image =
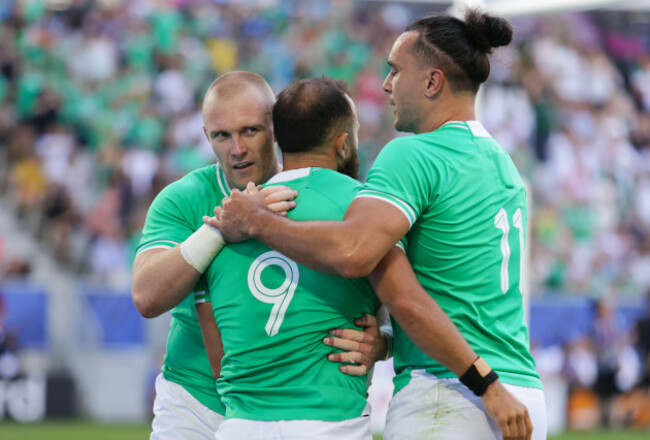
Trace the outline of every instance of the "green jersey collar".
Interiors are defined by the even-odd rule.
[[[439,128],[447,127],[462,128],[460,129],[470,130],[475,137],[492,137],[480,121],[474,120],[469,121],[448,121]]]

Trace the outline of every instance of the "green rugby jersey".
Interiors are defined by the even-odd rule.
[[[368,175],[366,186],[356,196],[381,199],[399,208],[410,222],[407,254],[420,283],[445,311],[475,351],[487,361],[505,383],[522,386],[542,388],[529,348],[529,339],[522,301],[522,275],[527,219],[526,191],[511,159],[478,121],[461,122],[449,122],[433,132],[394,139],[380,153]],[[408,384],[411,370],[424,369],[440,378],[455,377],[447,368],[427,356],[412,343],[397,323],[393,322],[394,336],[395,393]]]
[[[217,164],[201,168],[190,173],[163,189],[153,202],[147,214],[142,236],[137,253],[156,248],[171,248],[184,241],[203,224],[202,216],[208,215],[212,216],[214,207],[221,204],[221,200],[231,192],[221,168]],[[181,385],[201,403],[216,412],[223,415],[226,411],[214,387],[214,380],[203,342],[199,324],[196,316],[195,295],[199,295],[206,290],[205,280],[201,276],[193,294],[188,295],[182,302],[171,310],[171,319],[164,364],[162,368],[163,375],[166,379]]]
[[[226,418],[240,418],[252,420],[310,420],[339,421],[361,416],[366,406],[367,376],[353,377],[339,372],[339,364],[326,360],[327,354],[336,351],[322,343],[331,328],[355,328],[353,321],[364,313],[375,313],[376,296],[365,278],[350,279],[319,273],[298,264],[258,241],[252,240],[226,246],[205,273],[210,289],[214,314],[221,332],[225,355],[217,387],[226,407]],[[281,183],[298,191],[297,207],[289,212],[289,217],[296,220],[342,220],[346,210],[361,186],[357,181],[331,170],[318,168],[304,168],[280,173],[270,180],[269,184]]]

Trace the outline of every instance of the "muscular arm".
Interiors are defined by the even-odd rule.
[[[216,217],[203,219],[208,223],[220,229],[228,241],[240,241],[247,238],[256,238],[290,258],[306,266],[319,271],[351,278],[366,276],[372,271],[382,258],[409,229],[409,222],[399,209],[386,202],[370,198],[357,198],[350,205],[342,222],[328,221],[297,222],[270,213],[265,207],[261,195],[233,192],[229,199],[224,200],[223,207],[215,210]]]
[[[454,324],[433,298],[428,295],[420,285],[405,254],[399,249],[395,248],[382,260],[368,278],[377,295],[414,344],[430,357],[438,361],[459,377],[463,375],[472,364],[477,356]],[[481,398],[488,414],[500,428],[504,439],[511,438],[531,438],[532,424],[526,407],[513,395],[497,380],[488,386]]]
[[[191,292],[201,273],[182,256],[179,245],[172,248],[147,250],[137,255],[134,263],[133,272],[132,295],[135,306],[144,317],[151,318],[158,316],[176,306]],[[269,211],[286,216],[286,211],[296,206],[292,200],[298,195],[295,191],[285,186],[278,186],[265,188],[260,191],[253,186],[254,193],[260,195],[264,205]],[[199,244],[206,246],[208,251],[211,247],[206,245],[216,239],[212,236],[208,237],[201,235],[198,239]],[[168,224],[179,221],[176,217],[167,213]],[[216,253],[222,247],[223,241],[219,244],[213,244]]]
[[[451,320],[433,298],[426,293],[419,283],[404,252],[396,246],[377,266],[368,278],[378,297],[414,344],[430,357],[437,360],[448,368],[455,374],[460,376],[469,368],[477,356]]]
[[[193,267],[187,263],[181,254],[179,246],[167,249],[155,249],[144,251],[136,256],[133,269],[132,296],[135,305],[139,312],[146,318],[152,318],[162,314],[179,304],[190,292],[200,277],[200,273]]]

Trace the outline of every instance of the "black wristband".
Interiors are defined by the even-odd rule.
[[[499,378],[498,374],[492,370],[482,358],[478,357],[463,375],[459,377],[460,382],[466,386],[477,396],[482,396],[490,384],[491,384]]]

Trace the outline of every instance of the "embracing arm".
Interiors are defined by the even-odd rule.
[[[220,233],[207,225],[203,225],[191,234],[184,242],[172,248],[145,250],[136,256],[133,269],[132,296],[135,306],[144,317],[151,318],[158,316],[176,306],[190,293],[200,276],[225,244]],[[292,200],[297,194],[285,185],[262,189],[260,193],[264,206],[270,211],[286,216],[286,211],[296,206]],[[169,225],[176,221],[175,216],[167,216],[165,224]]]
[[[420,285],[404,252],[396,246],[377,266],[368,278],[378,297],[386,307],[390,313],[414,344],[430,357],[437,360],[451,370],[456,376],[461,376],[471,365],[477,356],[451,320],[433,298],[426,293]]]
[[[471,372],[476,366],[479,374],[485,377],[490,368],[485,362],[477,356],[455,325],[433,298],[426,293],[419,283],[405,254],[399,248],[394,248],[378,265],[368,278],[379,298],[412,342],[426,354],[441,363],[461,379],[472,376]],[[526,407],[504,387],[498,379],[488,385],[480,395],[487,412],[500,428],[504,438],[530,438],[532,431],[532,424]]]
[[[134,263],[132,294],[135,306],[143,316],[148,318],[155,317],[169,310],[179,304],[191,291],[199,277],[204,271],[223,247],[225,243],[219,231],[204,224],[179,245],[169,249],[156,249],[146,250],[138,255]]]
[[[179,304],[191,291],[201,274],[182,257],[179,246],[167,249],[153,249],[142,252],[136,256],[133,268],[132,295],[134,303],[139,312],[146,318],[152,318],[158,316]]]
[[[356,198],[348,209],[342,222],[332,221],[315,221],[299,222],[275,215],[267,210],[260,195],[233,191],[229,199],[224,199],[222,208],[215,209],[216,217],[204,218],[205,222],[220,229],[227,241],[240,241],[247,238],[255,238],[292,259],[308,267],[325,273],[336,274],[349,278],[363,277],[370,273],[382,258],[409,229],[409,222],[400,210],[385,202],[369,198]]]

